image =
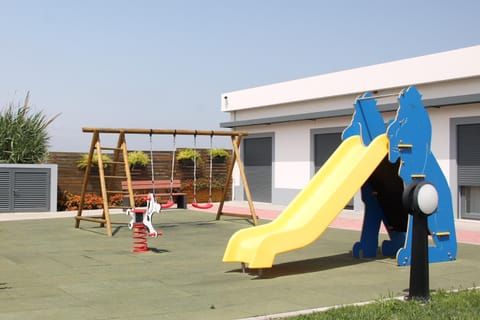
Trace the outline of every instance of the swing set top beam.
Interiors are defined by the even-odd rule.
[[[92,132],[118,134],[122,133],[127,134],[144,134],[167,135],[191,135],[214,136],[246,136],[249,134],[247,132],[235,131],[229,131],[207,130],[194,130],[160,129],[154,129],[132,128],[101,128],[83,127],[82,131],[87,133]]]

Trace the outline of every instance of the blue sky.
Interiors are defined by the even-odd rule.
[[[120,127],[198,129],[219,129],[219,123],[229,119],[220,111],[221,93],[300,78],[480,44],[480,0],[371,1],[273,0],[214,1],[148,0],[126,1],[118,0],[54,1],[0,0],[0,108],[11,102],[21,102],[26,92],[30,90],[32,106],[50,116],[61,113],[49,129],[52,151],[88,151],[91,135],[82,133],[81,127]],[[149,139],[145,137],[128,137],[129,148],[145,148]],[[154,137],[154,148],[168,148],[170,141],[167,137]],[[228,145],[228,141],[217,140],[216,145]],[[188,146],[192,141],[187,139],[180,142]]]

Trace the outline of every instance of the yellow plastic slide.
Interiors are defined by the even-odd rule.
[[[275,220],[267,224],[240,230],[230,238],[223,258],[223,262],[240,262],[247,263],[249,268],[271,268],[276,254],[295,250],[306,246],[318,239],[334,219],[341,212],[348,202],[367,180],[388,152],[388,137],[384,134],[374,139],[368,146],[364,146],[360,136],[353,136],[345,140],[341,144],[308,184],[292,201]]]

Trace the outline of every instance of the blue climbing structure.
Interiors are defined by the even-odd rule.
[[[356,258],[377,256],[380,227],[383,222],[390,239],[382,242],[381,249],[384,256],[396,256],[398,265],[407,266],[411,265],[412,245],[412,229],[414,216],[410,215],[402,199],[407,187],[414,181],[426,181],[432,184],[438,192],[439,202],[436,211],[428,217],[428,230],[432,240],[428,250],[429,263],[456,260],[457,248],[451,193],[446,179],[441,170],[435,157],[431,151],[431,122],[422,102],[420,93],[413,86],[398,93],[398,107],[395,118],[385,122],[377,107],[377,98],[369,92],[357,98],[354,105],[355,109],[351,124],[343,132],[342,140],[354,135],[360,135],[367,146],[378,135],[386,133],[389,139],[389,153],[362,187],[361,193],[365,208],[364,220],[360,240],[353,247],[353,254]]]

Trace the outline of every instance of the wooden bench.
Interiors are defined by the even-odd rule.
[[[172,189],[172,193],[170,193],[171,185],[170,180],[155,180],[152,187],[152,180],[132,180],[132,188],[134,192],[134,197],[143,196],[147,196],[148,193],[152,193],[155,188],[155,195],[158,201],[165,198],[169,199],[172,195],[173,201],[177,204],[177,208],[187,209],[187,193],[180,192],[181,184],[181,180],[173,180]],[[122,181],[122,191],[128,192],[128,186],[127,181]],[[127,203],[129,202],[128,196],[123,196]],[[140,191],[140,194],[135,192]]]

